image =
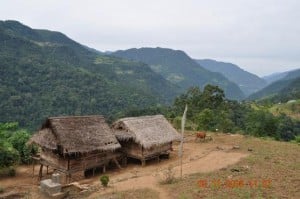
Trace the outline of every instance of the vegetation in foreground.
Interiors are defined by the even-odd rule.
[[[182,180],[178,180],[169,185],[164,185],[168,190],[171,195],[170,198],[188,199],[199,198],[230,198],[300,198],[300,194],[299,190],[300,184],[300,160],[299,145],[285,142],[280,142],[267,139],[248,137],[241,137],[235,142],[241,147],[239,152],[251,153],[248,157],[242,160],[237,164],[228,167],[215,172],[207,173],[200,173],[187,176]],[[218,141],[231,142],[232,136]]]
[[[7,123],[1,124],[0,122],[0,176],[15,176],[15,171],[14,166],[20,163],[26,164],[30,163],[31,159],[31,155],[37,152],[37,148],[30,146],[25,145],[29,139],[31,135],[28,131],[19,128],[17,123]]]

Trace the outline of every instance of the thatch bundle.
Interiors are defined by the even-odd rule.
[[[175,140],[179,140],[180,136],[178,133],[166,119],[163,115],[156,115],[152,116],[130,117],[121,119],[115,122],[112,126],[115,134],[118,140],[123,141],[129,140],[131,139],[142,146],[147,149],[152,147],[171,142]]]
[[[116,149],[121,147],[119,143],[106,122],[103,116],[69,116],[67,117],[51,117],[46,120],[42,127],[40,131],[31,138],[30,142],[35,143],[46,149],[53,150],[58,149],[58,146],[62,148],[64,154],[71,153],[80,153],[96,151],[112,151]]]

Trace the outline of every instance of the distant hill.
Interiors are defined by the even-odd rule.
[[[297,99],[300,98],[300,69],[292,71],[289,72],[281,79],[272,83],[266,87],[259,91],[251,95],[248,99],[252,100],[256,99],[255,100],[264,98],[268,98],[273,100],[274,101],[285,101],[293,99]]]
[[[284,78],[288,73],[289,72],[283,72],[281,73],[274,73],[270,75],[265,76],[261,77],[269,84],[273,83],[274,82]]]
[[[45,117],[63,115],[72,115],[103,114],[108,117],[113,117],[121,116],[127,110],[134,108],[143,108],[160,104],[169,104],[177,94],[178,88],[153,71],[146,64],[109,56],[105,56],[72,40],[63,34],[58,32],[32,29],[16,21],[0,21],[0,122],[18,121],[22,127],[37,128]]]
[[[240,88],[247,96],[261,89],[265,86],[266,86],[266,81],[257,76],[242,69],[236,65],[231,63],[221,62],[209,59],[204,59],[200,60],[196,60],[196,62],[206,69],[213,72],[218,72],[222,74],[228,79],[233,82],[237,84]]]
[[[138,49],[134,48],[133,49],[123,50],[117,51],[111,54],[111,55],[128,59],[136,61],[140,61],[150,65],[153,70],[164,77],[171,82],[181,87],[183,90],[189,87],[194,86],[199,86],[203,88],[206,84],[211,84],[216,85],[222,88],[225,92],[227,98],[234,99],[242,99],[244,96],[243,92],[240,89],[236,84],[230,81],[220,73],[211,72],[200,66],[184,52],[182,51],[163,48],[142,48]]]
[[[296,69],[294,70],[278,73],[273,73],[273,74],[262,77],[268,84],[270,84],[274,82],[285,78],[286,79],[291,79],[293,76],[296,77],[298,76],[300,69]],[[292,73],[296,72],[295,73],[295,74]],[[287,77],[287,78],[284,77],[288,76]]]

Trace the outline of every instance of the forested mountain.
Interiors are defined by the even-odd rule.
[[[0,122],[17,121],[23,127],[37,128],[45,117],[63,115],[103,114],[107,116],[121,116],[124,111],[133,108],[143,108],[153,105],[169,103],[177,94],[177,88],[161,76],[151,70],[148,65],[119,58],[101,55],[93,50],[89,49],[70,39],[61,33],[44,30],[38,30],[32,29],[16,21],[0,21]]]
[[[182,51],[163,48],[142,48],[138,49],[134,48],[132,49],[116,51],[112,55],[132,60],[139,61],[149,64],[152,69],[159,74],[160,74],[168,80],[175,84],[179,86],[184,90],[191,86],[200,86],[202,89],[206,84],[211,84],[216,85],[222,88],[225,92],[227,98],[234,99],[242,99],[244,96],[243,92],[240,89],[236,84],[230,81],[225,77],[222,74],[209,71],[200,66],[184,52]]]
[[[194,60],[198,63],[203,67],[208,70],[214,72],[218,72],[222,74],[231,81],[237,84],[240,88],[247,96],[261,89],[266,86],[266,81],[257,76],[242,69],[238,66],[234,64],[230,63],[221,62],[209,59],[204,59],[200,60]]]
[[[286,72],[278,73],[274,73],[270,75],[265,76],[261,77],[269,84],[270,84],[283,78],[290,72],[288,71]]]
[[[257,99],[268,99],[275,102],[286,101],[293,99],[299,99],[300,97],[300,69],[289,73],[283,78],[280,80],[272,83],[263,89],[258,92],[257,92],[250,96],[249,97],[248,99],[252,100]]]

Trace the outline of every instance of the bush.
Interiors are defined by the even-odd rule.
[[[100,177],[100,179],[102,186],[107,187],[108,185],[109,180],[109,176],[105,175],[104,175]]]
[[[175,173],[174,169],[170,164],[167,169],[167,171],[166,169],[163,173],[163,179],[161,183],[164,184],[170,184],[174,182],[175,178]]]
[[[4,168],[0,168],[0,177],[5,177],[10,176],[12,177],[16,175],[16,172],[14,167],[6,167]]]
[[[4,188],[0,186],[0,194],[4,192]]]
[[[10,143],[6,142],[2,142],[1,144],[0,142],[0,167],[9,167],[18,163],[19,161],[19,154],[17,150],[12,147]]]
[[[295,136],[295,139],[296,143],[300,143],[300,134],[299,136]]]

